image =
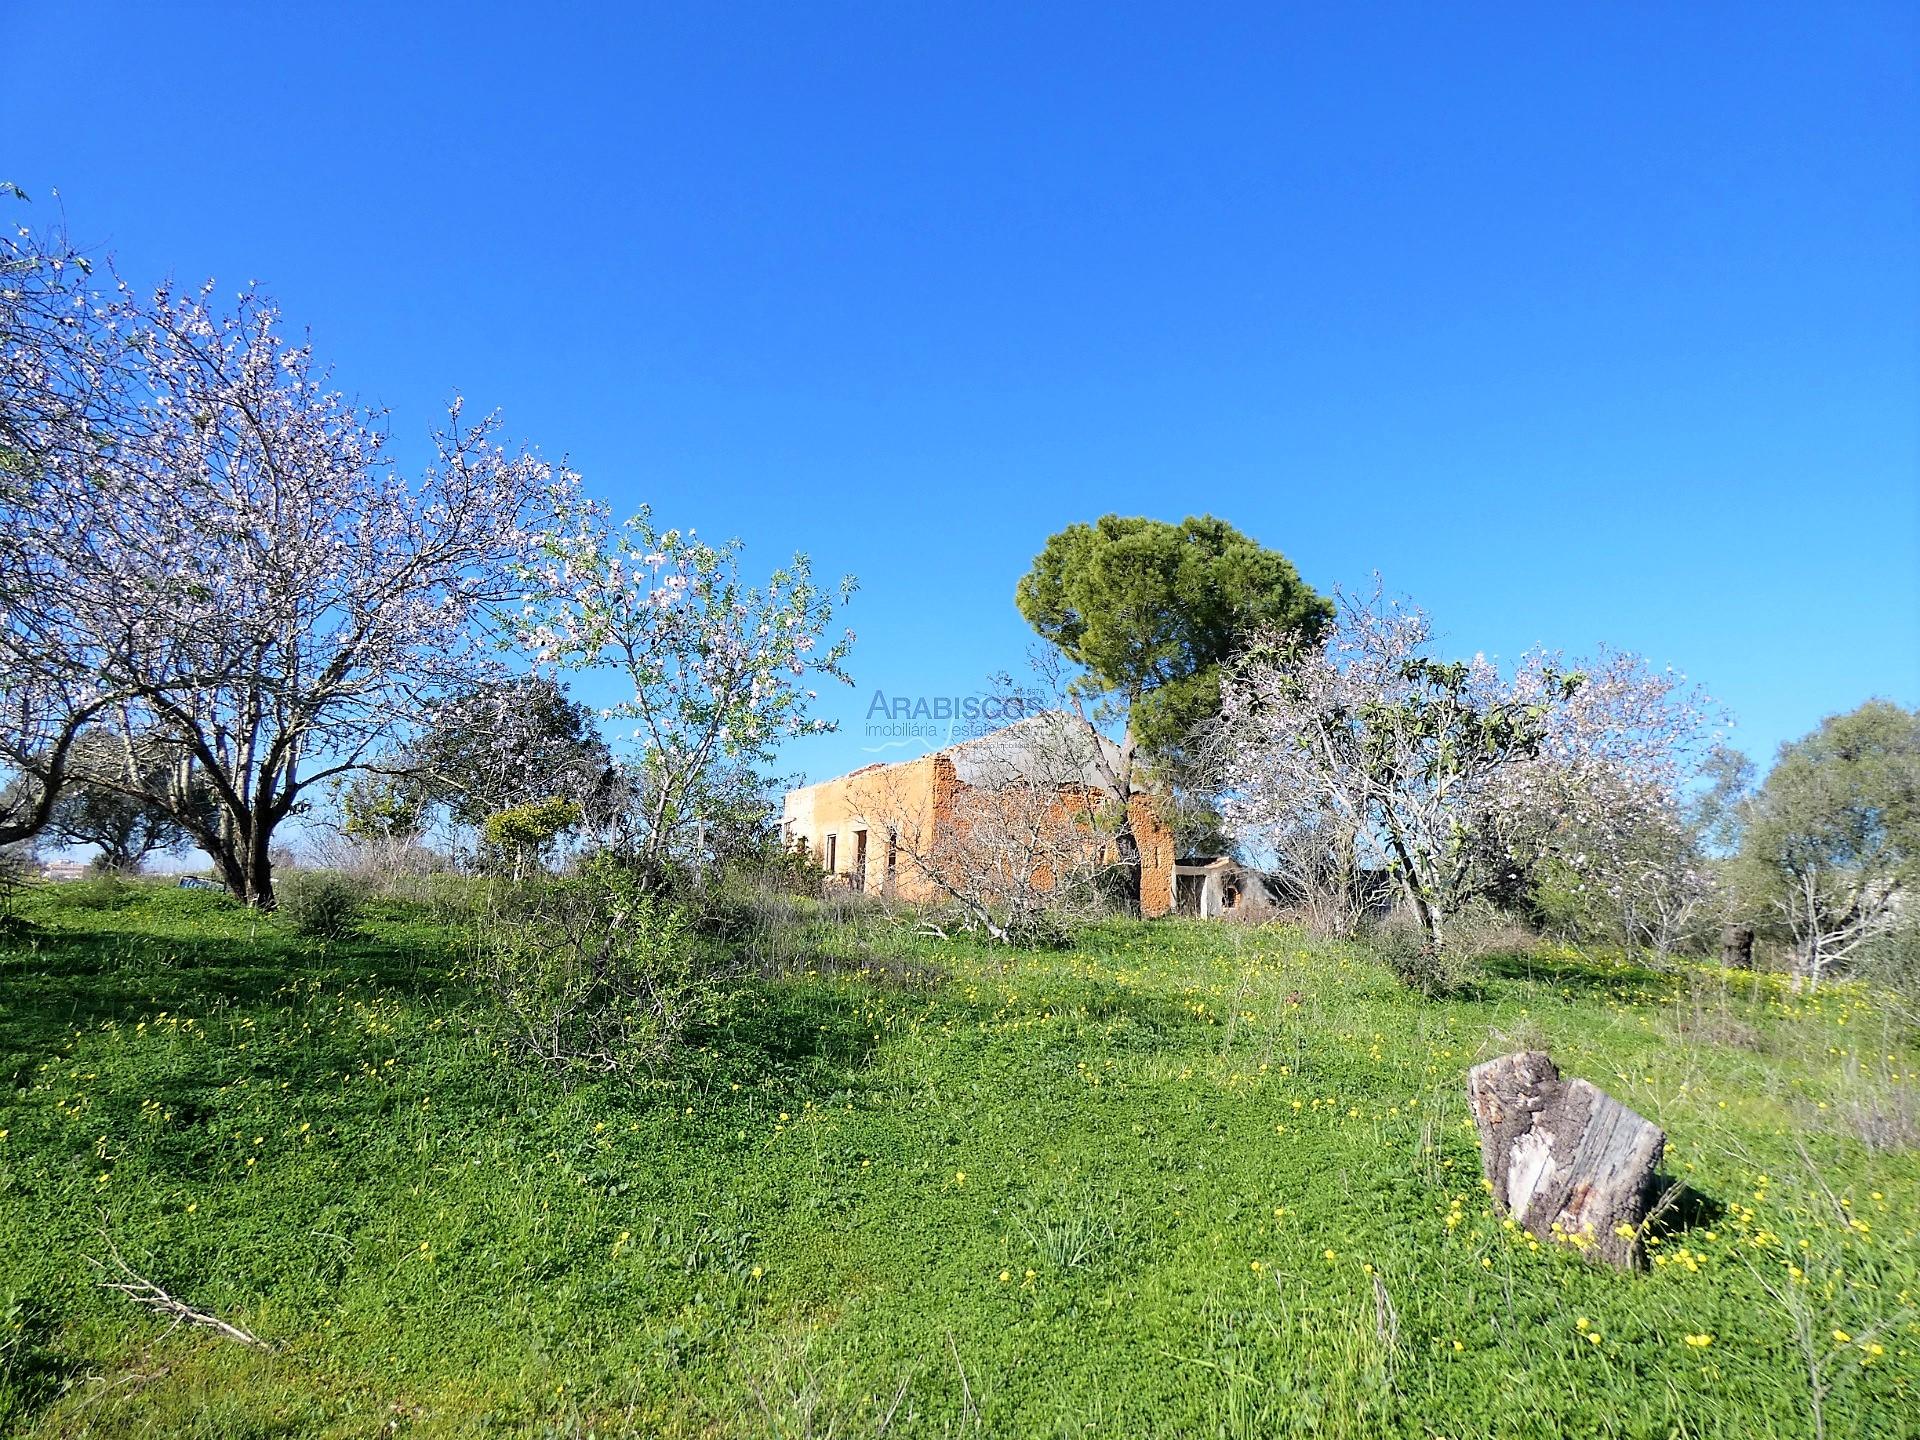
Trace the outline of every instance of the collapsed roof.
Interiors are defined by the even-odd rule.
[[[1106,789],[1125,767],[1121,746],[1094,731],[1082,719],[1065,711],[1051,710],[1027,716],[999,730],[945,747],[937,753],[951,760],[957,780],[966,785],[1002,784],[1017,780],[1058,785],[1081,785]]]

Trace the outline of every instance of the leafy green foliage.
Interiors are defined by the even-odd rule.
[[[70,845],[98,847],[97,869],[135,873],[150,854],[178,849],[189,841],[189,832],[176,818],[120,787],[130,784],[149,789],[164,783],[164,774],[179,758],[160,738],[142,735],[129,744],[105,731],[83,731],[67,761],[66,776],[46,831],[49,835]],[[190,798],[196,813],[211,813],[212,797],[202,790]]]
[[[1196,727],[1216,713],[1220,702],[1220,668],[1265,633],[1289,630],[1311,641],[1332,614],[1332,606],[1303,582],[1290,561],[1214,517],[1187,518],[1179,524],[1109,514],[1093,524],[1075,524],[1053,536],[1018,585],[1015,602],[1037,633],[1083,672],[1081,690],[1107,701],[1147,755],[1165,759],[1178,756]]]
[[[1463,946],[1456,942],[1445,947],[1435,946],[1427,933],[1415,922],[1396,913],[1368,933],[1369,948],[1409,990],[1432,999],[1462,992],[1478,978],[1479,971]]]
[[[331,871],[298,871],[286,877],[278,890],[276,913],[298,936],[323,941],[339,941],[357,933],[369,894],[365,883],[351,876]]]
[[[143,894],[142,887],[121,874],[113,872],[96,872],[84,880],[62,886],[62,899],[65,904],[79,910],[90,911],[113,911],[123,909],[138,902]]]
[[[711,1024],[724,1006],[728,965],[695,937],[687,915],[644,886],[635,872],[603,854],[587,862],[576,875],[506,890],[479,930],[475,970],[496,1003],[498,1029],[510,1050],[561,1073],[588,1072],[633,1076],[671,1056],[694,1027]]]
[[[1773,914],[1791,933],[1805,968],[1817,977],[1830,965],[1843,963],[1903,923],[1903,908],[1920,876],[1920,713],[1875,699],[1846,714],[1830,717],[1811,735],[1786,745],[1745,811],[1738,870],[1751,903]]]
[[[527,864],[538,863],[563,835],[579,825],[582,818],[581,806],[572,799],[554,796],[513,807],[488,815],[482,824],[482,838],[488,849],[497,855],[506,858],[516,873]]]
[[[407,778],[361,772],[345,780],[336,792],[344,834],[354,842],[404,842],[414,840],[425,828],[429,802],[422,788]]]
[[[1705,758],[1701,768],[1704,785],[1695,798],[1688,818],[1706,848],[1716,856],[1730,855],[1739,849],[1746,801],[1750,798],[1756,775],[1755,764],[1743,753],[1724,744],[1713,748]]]
[[[438,702],[425,732],[406,756],[418,770],[408,781],[430,800],[444,805],[458,823],[478,826],[491,814],[558,795],[572,801],[584,811],[611,797],[619,782],[612,755],[588,707],[570,699],[562,686],[548,677],[529,675],[483,685]]]

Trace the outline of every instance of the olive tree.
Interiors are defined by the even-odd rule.
[[[424,726],[395,762],[405,770],[397,785],[420,803],[441,808],[458,826],[477,827],[496,812],[546,799],[563,798],[579,810],[578,820],[595,829],[624,801],[625,781],[589,707],[572,699],[558,682],[546,675],[522,674],[489,681],[443,697],[431,707]]]
[[[103,731],[82,732],[47,829],[48,836],[68,844],[96,847],[95,867],[118,873],[137,873],[150,855],[177,850],[190,841],[190,834],[173,815],[127,792],[117,783],[127,772],[140,776],[147,785],[160,786],[177,759],[166,744],[147,736],[126,737]],[[212,797],[204,792],[198,798],[203,810]]]
[[[1920,874],[1920,712],[1875,699],[1848,713],[1829,717],[1813,733],[1783,746],[1771,770],[1745,808],[1737,870],[1750,902],[1771,914],[1792,938],[1797,968],[1815,983],[1903,924],[1914,924],[1911,895]]]

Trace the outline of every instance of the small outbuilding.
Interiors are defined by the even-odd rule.
[[[1189,856],[1176,859],[1173,869],[1174,914],[1201,918],[1269,914],[1280,906],[1281,896],[1273,878],[1244,866],[1231,856]]]

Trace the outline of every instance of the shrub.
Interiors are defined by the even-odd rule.
[[[576,801],[562,797],[549,797],[492,813],[482,821],[481,832],[485,853],[510,870],[517,881],[527,868],[539,868],[563,835],[578,827],[582,819],[582,809]]]
[[[697,929],[705,936],[738,952],[750,967],[769,974],[783,971],[789,963],[809,952],[810,933],[820,925],[821,902],[781,887],[780,876],[728,873],[721,876],[719,882],[688,896]]]
[[[1539,949],[1540,937],[1512,914],[1483,902],[1470,905],[1452,917],[1448,929],[1448,947],[1468,960],[1478,961],[1496,957],[1526,956]]]
[[[807,854],[796,850],[779,850],[757,865],[731,866],[728,870],[737,876],[751,875],[759,887],[797,896],[818,896],[824,891],[825,873],[817,861]]]
[[[368,895],[368,886],[359,879],[333,871],[303,871],[292,874],[278,887],[276,909],[284,921],[299,935],[324,942],[349,938],[358,931]]]
[[[127,908],[142,898],[143,887],[117,873],[94,874],[86,879],[67,883],[61,887],[61,898],[65,904],[87,911],[112,911]]]
[[[505,1044],[521,1056],[559,1071],[633,1075],[676,1051],[691,1030],[719,1018],[734,970],[719,950],[701,943],[685,911],[643,888],[637,876],[608,857],[595,857],[574,876],[500,889],[495,909],[479,924],[474,968],[493,1001]]]
[[[1073,948],[1086,923],[1081,917],[1070,913],[1047,909],[1010,916],[1007,925],[1007,943],[1019,948],[1031,950],[1060,950]]]
[[[1456,993],[1466,988],[1478,975],[1478,967],[1472,955],[1462,946],[1435,949],[1415,917],[1404,911],[1395,911],[1371,927],[1364,942],[1369,950],[1385,963],[1403,984],[1428,998]]]
[[[488,911],[487,882],[482,878],[464,875],[445,873],[423,876],[401,893],[400,898],[411,900],[422,908],[428,916],[439,922],[465,925],[475,921]]]

